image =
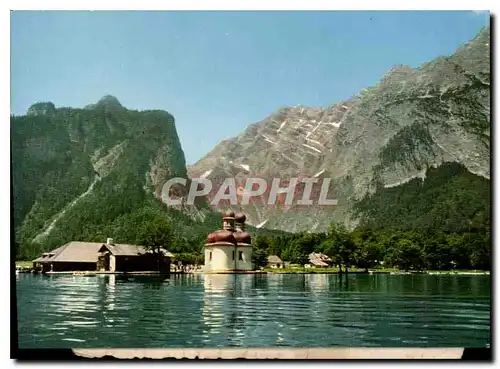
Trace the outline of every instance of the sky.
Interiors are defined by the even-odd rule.
[[[163,109],[173,114],[187,163],[192,164],[204,156],[220,141],[240,134],[248,125],[263,119],[281,107],[297,105],[327,107],[355,95],[362,89],[375,85],[392,66],[400,64],[416,67],[439,56],[450,55],[463,43],[473,38],[490,21],[487,13],[454,11],[388,12],[331,11],[313,12],[146,12],[94,11],[28,12],[16,11],[11,13],[11,114],[24,114],[34,102],[51,101],[57,106],[81,107],[96,102],[105,95],[113,95],[128,109]]]

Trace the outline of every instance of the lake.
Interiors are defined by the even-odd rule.
[[[168,279],[145,277],[124,278],[117,275],[100,275],[89,277],[66,275],[42,275],[20,274],[16,276],[18,311],[19,348],[113,348],[196,347],[327,347],[331,346],[376,347],[490,347],[490,276],[430,275],[376,275],[354,274],[342,277],[334,274],[242,275],[173,275]]]

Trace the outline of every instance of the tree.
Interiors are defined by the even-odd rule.
[[[290,263],[295,264],[301,265],[303,268],[309,261],[309,254],[303,249],[302,249],[298,243],[294,243],[285,251],[287,252],[283,254],[286,255],[286,259],[290,261]]]
[[[350,234],[343,225],[339,225],[332,223],[329,228],[328,237],[330,241],[330,245],[327,246],[325,252],[339,267],[339,271],[342,272],[342,266],[345,266],[345,271],[347,272],[353,261],[356,250],[356,245]]]
[[[448,235],[446,237],[451,260],[455,267],[459,269],[466,269],[471,267],[468,252],[467,242],[464,235],[453,233]]]
[[[265,267],[267,264],[267,256],[264,250],[263,250],[259,248],[254,248],[252,252],[252,259],[253,269],[257,269],[261,267]]]
[[[356,245],[356,252],[354,257],[358,266],[364,268],[367,273],[368,268],[372,267],[380,258],[380,252],[378,243],[375,236],[371,230],[364,231],[361,230],[353,232],[353,240]]]
[[[295,259],[294,258],[294,263],[301,265],[304,269],[305,267],[305,265],[309,263],[309,254],[305,252],[302,251],[297,253]]]
[[[270,238],[266,236],[258,234],[253,240],[253,244],[252,259],[253,268],[255,269],[266,266],[267,262],[268,250],[270,242]]]
[[[268,254],[271,255],[276,255],[280,257],[283,255],[281,255],[282,245],[282,237],[280,236],[278,237],[269,237],[269,241]]]
[[[480,269],[490,269],[491,264],[490,259],[491,240],[489,232],[485,235],[480,233],[472,234],[467,235],[466,237],[469,248],[469,255],[470,263],[473,268]]]
[[[447,242],[445,235],[441,233],[425,233],[422,238],[421,243],[423,246],[422,252],[425,263],[426,269],[435,269],[439,270],[444,269],[449,269],[452,265],[452,260],[451,255],[450,248]]]
[[[160,254],[160,248],[167,248],[171,246],[174,240],[174,233],[168,221],[160,218],[156,218],[156,219],[150,222],[146,222],[139,225],[137,240],[136,242],[155,254]]]
[[[299,253],[304,253],[308,255],[314,251],[316,244],[316,238],[314,234],[309,234],[305,233],[307,234],[299,234],[297,238],[293,241],[292,242],[291,247],[296,249],[301,252]]]
[[[254,237],[253,242],[252,242],[254,247],[259,249],[266,250],[269,248],[270,242],[269,237],[261,235],[256,235],[258,236]]]
[[[204,253],[197,253],[199,254],[195,254],[195,264],[198,265],[203,265],[204,263]]]
[[[303,232],[295,235],[295,236],[291,241],[288,246],[283,252],[283,258],[289,261],[294,264],[298,264],[304,267],[309,261],[309,256],[318,246],[321,240],[318,234],[304,233]]]
[[[421,248],[416,244],[410,240],[406,239],[401,239],[397,242],[396,247],[391,256],[391,260],[394,265],[398,265],[402,268],[407,271],[412,268],[421,269],[423,265],[423,256]]]

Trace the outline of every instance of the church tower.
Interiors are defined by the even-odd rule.
[[[227,211],[223,213],[223,229],[212,233],[208,235],[205,245],[205,260],[204,271],[214,273],[235,273],[248,271],[252,271],[252,254],[251,235],[244,230],[246,217],[243,213],[236,214],[232,211]]]

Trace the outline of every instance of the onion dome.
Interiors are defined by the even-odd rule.
[[[246,219],[246,215],[244,213],[240,212],[238,213],[236,213],[234,217],[235,217],[235,221],[239,223],[245,223]]]
[[[206,244],[210,244],[222,242],[232,243],[232,244],[236,243],[235,237],[234,237],[232,232],[224,230],[219,230],[208,235],[206,240]]]
[[[247,244],[251,244],[251,236],[249,233],[245,232],[234,232],[233,234],[235,239],[238,244],[242,243]]]
[[[233,211],[229,210],[223,213],[223,218],[233,218],[235,217],[235,213]]]

